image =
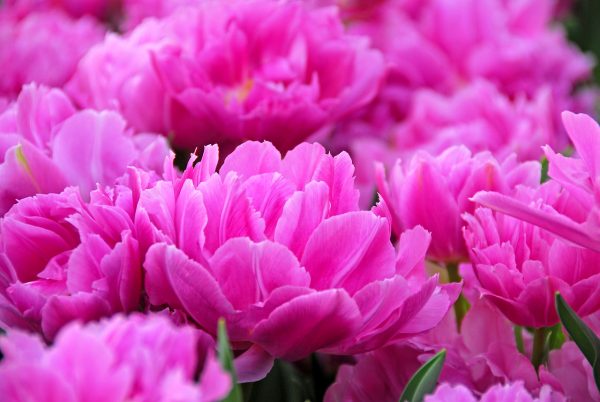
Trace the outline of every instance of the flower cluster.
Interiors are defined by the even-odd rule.
[[[559,20],[572,11],[570,1],[546,0],[60,0],[7,0],[0,3],[0,272],[0,399],[10,401],[215,401],[226,400],[399,401],[600,401],[598,366],[600,323],[600,128],[592,114],[598,90],[588,83],[595,61],[568,40]]]

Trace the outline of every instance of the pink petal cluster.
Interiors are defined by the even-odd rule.
[[[365,18],[354,21],[350,31],[372,37],[374,46],[383,51],[390,63],[386,84],[374,105],[380,111],[370,117],[387,115],[394,120],[402,119],[410,108],[415,91],[425,88],[448,94],[477,79],[489,80],[503,93],[512,98],[522,96],[534,97],[546,86],[552,95],[557,111],[578,107],[584,99],[571,94],[575,86],[590,77],[593,61],[567,42],[563,31],[556,27],[551,27],[554,5],[552,1],[460,0],[398,1],[386,1]],[[588,104],[585,110],[591,110],[592,105]]]
[[[484,297],[488,298],[496,304],[510,320],[517,324],[532,327],[545,327],[554,325],[559,321],[554,304],[554,295],[558,290],[567,301],[582,317],[600,310],[600,253],[565,242],[546,230],[503,214],[486,208],[479,208],[474,214],[464,216],[468,223],[465,233],[465,240],[469,248],[475,274]],[[523,189],[514,196],[534,209],[545,210],[549,213],[572,201],[560,188],[556,183],[551,182],[537,189]]]
[[[407,228],[419,225],[432,233],[432,242],[427,254],[430,258],[443,262],[454,262],[466,260],[468,255],[462,234],[463,221],[461,215],[474,210],[475,204],[469,199],[478,192],[487,189],[511,194],[516,185],[536,185],[539,181],[540,168],[537,162],[518,163],[514,155],[499,163],[488,151],[473,155],[465,146],[449,147],[440,156],[432,156],[425,152],[418,152],[407,166],[399,160],[395,163],[386,180],[382,165],[379,167],[377,180],[379,192],[391,214],[393,231],[397,235]]]
[[[427,395],[424,400],[426,402],[509,402],[515,401],[524,402],[566,402],[568,399],[561,394],[553,390],[548,386],[544,387],[540,392],[539,396],[535,397],[526,390],[522,383],[516,383],[501,385],[502,384],[495,385],[478,398],[473,395],[469,389],[461,385],[456,386],[452,386],[446,383],[441,384],[432,395]]]
[[[78,103],[87,107],[118,109],[137,130],[161,132],[172,137],[176,146],[192,149],[197,146],[216,142],[226,146],[236,145],[247,139],[272,141],[279,149],[287,150],[329,126],[343,116],[365,104],[374,97],[384,72],[384,62],[380,53],[370,48],[367,39],[346,34],[334,8],[307,10],[300,2],[276,2],[268,0],[205,2],[194,8],[182,8],[162,20],[149,19],[125,36],[109,35],[102,44],[92,49],[82,61],[68,88]]]
[[[498,310],[485,301],[478,301],[468,313],[458,334],[451,314],[432,331],[406,342],[394,344],[356,357],[356,365],[342,365],[338,372],[336,381],[328,390],[325,401],[362,401],[366,400],[389,401],[397,401],[412,375],[439,349],[444,348],[447,352],[446,360],[440,376],[440,382],[465,387],[476,395],[481,395],[496,384],[519,382],[530,392],[537,393],[543,385],[539,380],[533,366],[527,357],[517,350],[511,325]],[[555,384],[555,380],[551,378],[550,383]]]
[[[0,393],[5,400],[16,401],[42,400],[67,402],[84,401],[173,401],[206,402],[217,401],[227,395],[231,386],[231,380],[215,359],[211,350],[212,344],[208,339],[199,337],[191,327],[175,327],[167,317],[134,315],[129,317],[117,316],[110,320],[86,326],[72,324],[62,331],[52,346],[48,347],[36,336],[13,330],[0,340],[0,346],[5,357],[0,363]],[[199,383],[194,382],[194,377],[199,361],[197,357],[198,350],[207,355]]]
[[[283,159],[270,143],[246,142],[226,158],[218,173],[214,173],[218,158],[214,147],[205,148],[202,160],[173,181],[162,181],[142,192],[136,214],[138,232],[150,235],[140,243],[151,244],[145,259],[145,287],[151,305],[166,306],[187,312],[205,331],[214,332],[218,317],[225,317],[231,340],[238,349],[254,343],[273,356],[296,360],[318,350],[339,355],[369,350],[432,328],[441,320],[456,297],[458,289],[455,285],[437,286],[437,276],[424,280],[412,273],[421,270],[429,236],[421,227],[401,234],[397,253],[390,241],[390,225],[387,219],[357,208],[357,192],[353,185],[353,166],[347,154],[329,155],[319,144],[302,144],[287,153]]]
[[[115,179],[124,173],[128,165],[133,164],[148,169],[162,170],[162,162],[169,151],[165,140],[159,136],[147,134],[133,136],[126,128],[126,123],[118,113],[109,111],[76,110],[67,96],[59,90],[31,84],[24,87],[17,100],[0,113],[0,175],[3,179],[0,183],[0,214],[4,214],[17,200],[34,194],[60,192],[69,185],[77,185],[85,197],[99,184],[104,185],[113,183]]]
[[[549,174],[552,182],[562,187],[564,196],[567,200],[554,208],[541,209],[532,207],[523,202],[494,193],[480,193],[474,198],[477,202],[538,226],[576,244],[600,252],[600,163],[600,126],[588,115],[564,112],[562,116],[565,127],[577,152],[578,156],[569,158],[555,152],[549,146],[544,149],[549,162]]]
[[[114,188],[102,188],[92,192],[89,203],[84,202],[76,189],[68,188],[61,194],[40,195],[22,200],[9,211],[0,222],[0,321],[3,327],[15,327],[42,332],[47,339],[52,339],[61,327],[73,320],[90,321],[122,311],[128,312],[138,310],[144,306],[142,264],[144,255],[137,240],[133,218],[141,189],[150,183],[150,178],[132,170],[125,178],[129,185],[119,185]]]
[[[449,96],[428,90],[419,91],[414,97],[412,107],[407,117],[392,134],[393,151],[399,155],[410,155],[420,148],[436,155],[453,145],[464,145],[473,152],[488,151],[501,160],[513,153],[521,160],[537,160],[542,156],[542,145],[558,143],[557,131],[554,127],[554,119],[550,94],[546,91],[540,91],[531,101],[522,97],[513,100],[502,94],[491,83],[484,81],[476,81]]]
[[[100,18],[107,17],[110,10],[116,7],[120,0],[6,0],[4,7],[12,13],[16,15],[23,16],[36,12],[42,11],[47,12],[51,9],[57,9],[61,10],[75,18],[79,18],[85,15],[95,16]]]
[[[34,12],[20,19],[10,9],[4,10],[0,8],[0,65],[2,65],[2,74],[0,74],[0,96],[15,97],[19,92],[22,86],[31,82],[52,86],[61,87],[70,79],[75,71],[79,61],[90,47],[102,40],[104,29],[99,23],[90,17],[86,17],[76,20],[59,11]]]

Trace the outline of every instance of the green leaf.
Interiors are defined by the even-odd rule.
[[[233,386],[228,396],[221,401],[225,402],[243,402],[243,398],[241,388],[238,382],[233,361],[233,353],[228,338],[225,321],[222,317],[218,323],[218,352],[219,360],[222,366],[231,376]]]
[[[420,402],[424,399],[425,395],[431,393],[435,388],[445,360],[447,350],[443,349],[439,352],[422,366],[419,369],[411,378],[405,388],[398,402]]]
[[[577,345],[593,368],[593,373],[597,388],[600,390],[600,339],[594,333],[577,315],[558,292],[556,295],[556,309],[563,325],[573,340]]]

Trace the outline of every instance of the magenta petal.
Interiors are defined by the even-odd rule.
[[[211,272],[217,281],[223,293],[236,309],[243,309],[254,303],[266,301],[273,291],[283,286],[309,287],[310,277],[306,271],[300,267],[296,257],[285,247],[279,244],[266,241],[255,243],[246,238],[235,238],[228,241],[218,249],[210,261]]]
[[[153,253],[158,259],[157,264],[171,286],[172,292],[166,292],[167,297],[177,296],[185,310],[202,326],[209,332],[216,331],[218,318],[233,314],[233,307],[223,294],[217,282],[203,266],[187,257],[179,250],[173,246],[167,246],[163,243],[151,247],[149,253],[156,248]],[[155,291],[161,289],[165,285],[160,285]],[[159,298],[159,293],[155,292]]]
[[[600,174],[600,127],[593,118],[585,114],[576,114],[565,110],[562,114],[562,122],[579,155],[586,165],[591,177],[596,179]]]
[[[360,316],[357,305],[344,290],[328,290],[298,297],[278,307],[264,320],[257,325],[252,335],[252,340],[261,346],[273,356],[293,360],[300,359],[317,350],[328,347],[353,335],[360,323]]]
[[[103,317],[108,316],[111,312],[108,302],[94,294],[80,292],[69,295],[63,295],[50,297],[47,303],[42,309],[42,327],[44,335],[49,339],[53,339],[59,330],[66,324],[74,320],[89,321],[96,320]]]
[[[322,222],[315,230],[308,241],[301,261],[311,276],[312,280],[311,287],[319,290],[334,287],[342,287],[352,294],[371,281],[391,277],[395,271],[395,254],[390,239],[389,226],[386,219],[380,218],[369,212],[363,211],[349,213],[332,217]]]
[[[69,182],[79,186],[83,194],[89,193],[98,184],[112,184],[115,179],[123,174],[128,164],[134,159],[135,149],[132,142],[125,134],[125,121],[115,112],[98,112],[86,110],[76,114],[65,121],[56,134],[52,146],[53,150],[52,159],[59,167]]]
[[[0,163],[0,177],[2,177],[0,184],[0,214],[4,214],[16,201],[22,198],[40,193],[61,192],[67,185],[67,180],[63,174],[53,162],[42,151],[26,141],[22,141],[20,144],[13,147],[8,150],[5,155],[0,155],[0,160],[4,159],[4,163]]]
[[[235,172],[241,177],[245,178],[264,173],[278,172],[281,168],[281,155],[277,149],[269,142],[263,142],[247,141],[237,147],[231,154],[226,157],[222,167],[218,170],[223,177],[229,172]]]
[[[287,200],[294,192],[294,186],[286,179],[278,173],[266,173],[253,176],[247,179],[242,186],[246,194],[251,201],[254,208],[258,211],[265,222],[265,236],[272,239],[279,219],[282,213]]]
[[[422,278],[425,274],[425,258],[431,239],[431,234],[420,226],[414,228],[403,232],[399,240],[397,248],[396,273],[400,274],[407,278],[413,276]]]
[[[585,226],[575,222],[561,215],[550,214],[524,204],[520,201],[499,193],[485,192],[479,192],[473,198],[474,201],[495,210],[540,227],[572,242],[591,249],[600,252],[600,240],[586,231]]]
[[[213,401],[220,400],[227,396],[232,386],[232,380],[230,376],[223,368],[221,364],[212,353],[209,353],[205,362],[200,380],[200,390],[202,399],[208,401]]]
[[[241,187],[241,182],[234,173],[230,173],[223,179],[219,176],[215,175],[205,182],[201,183],[198,188],[202,193],[208,219],[205,231],[206,240],[205,249],[212,253],[230,238],[246,236],[255,241],[259,241],[265,238],[264,232],[265,224],[259,215],[252,206],[250,201]]]
[[[79,401],[69,383],[51,368],[43,367],[33,362],[8,366],[0,368],[0,395],[7,401],[21,402],[32,401],[61,402],[76,402]]]
[[[192,316],[196,321],[210,332],[216,331],[217,322],[220,317],[225,317],[233,312],[233,308],[221,291],[217,282],[203,266],[189,258],[178,249],[173,246],[169,246],[163,243],[152,246],[149,250],[144,264],[147,271],[146,280],[146,288],[152,304],[158,305],[167,304],[174,308],[182,308]]]
[[[328,216],[330,207],[329,202],[329,190],[326,184],[322,182],[311,182],[306,185],[304,191],[295,192],[287,201],[283,209],[281,216],[276,225],[274,236],[274,240],[285,245],[299,258],[301,258],[307,241],[317,226]]]
[[[238,377],[238,381],[242,383],[251,382],[255,382],[265,378],[273,366],[274,362],[274,358],[258,345],[254,345],[235,358],[234,362],[236,373]]]

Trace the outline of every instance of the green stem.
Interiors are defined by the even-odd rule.
[[[546,348],[545,346],[548,332],[548,328],[544,327],[540,328],[536,328],[534,331],[533,346],[532,356],[531,360],[534,366],[537,370],[542,363],[544,362],[545,358],[545,354]]]
[[[514,326],[514,332],[516,345],[519,352],[523,354],[525,353],[524,350],[523,332],[523,328],[520,326]]]
[[[465,297],[461,294],[454,304],[454,308],[458,330],[460,331],[462,322],[466,314],[470,307],[468,302]],[[458,268],[459,264],[455,262],[447,263],[446,266],[450,282],[461,282],[462,278],[460,276],[458,272]]]

